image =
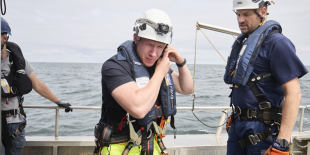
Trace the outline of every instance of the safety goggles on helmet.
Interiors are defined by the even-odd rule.
[[[157,33],[160,34],[167,34],[168,32],[172,32],[172,26],[170,27],[169,25],[161,23],[156,23],[148,19],[144,18],[141,18],[137,20],[136,23],[143,23],[143,24],[139,26],[140,30],[145,30],[146,28],[146,24],[154,28]],[[135,27],[134,30],[135,32]]]
[[[134,29],[133,29],[138,37],[144,38],[160,42],[167,44],[171,44],[172,40],[172,33],[173,35],[172,29],[173,31],[172,23],[168,15],[164,12],[160,10],[156,9],[151,9],[144,12],[141,17],[136,20],[134,25]]]

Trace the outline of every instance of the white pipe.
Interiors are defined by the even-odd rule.
[[[234,36],[238,36],[242,33],[239,31],[234,30],[221,27],[216,26],[203,23],[199,22],[197,22],[196,25],[196,27],[202,28],[215,31],[218,32],[219,32],[232,35]]]

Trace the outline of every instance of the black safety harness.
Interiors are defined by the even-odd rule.
[[[95,138],[95,142],[96,146],[93,153],[95,155],[99,155],[101,148],[105,147],[109,147],[110,144],[114,144],[127,142],[131,139],[130,138],[129,134],[127,134],[119,136],[112,136],[112,134],[116,134],[118,133],[124,128],[128,127],[128,122],[126,121],[120,121],[122,122],[111,126],[107,125],[101,125],[100,120],[96,125],[94,131]],[[145,125],[140,127],[140,128],[142,135],[141,143],[142,147],[141,151],[141,155],[153,155],[154,140],[153,140],[155,133],[152,125],[149,130],[146,124]],[[156,115],[159,116],[164,116],[163,110],[162,110],[161,106],[155,106]],[[172,115],[170,125],[171,125],[173,129],[174,124],[174,118]],[[103,108],[102,112],[106,115],[107,115],[104,105]],[[161,138],[160,137],[157,142],[163,144]]]
[[[232,120],[234,124],[235,122],[235,116],[240,121],[260,121],[265,123],[267,127],[267,131],[264,131],[260,133],[258,133],[254,135],[250,135],[248,138],[242,139],[238,142],[241,147],[245,147],[249,145],[255,145],[259,142],[273,135],[277,135],[279,130],[280,125],[282,116],[282,108],[283,104],[282,103],[278,109],[272,109],[270,103],[266,97],[259,88],[256,83],[262,81],[272,78],[273,78],[272,74],[269,72],[265,73],[263,73],[256,76],[254,76],[250,77],[247,83],[247,84],[254,95],[258,101],[259,105],[259,110],[255,110],[250,108],[246,109],[243,109],[237,106],[233,106],[231,101],[231,106],[233,109]],[[277,130],[274,134],[271,130],[273,126],[277,126]],[[235,128],[235,123],[234,126]]]

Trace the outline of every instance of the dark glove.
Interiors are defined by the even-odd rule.
[[[65,102],[60,100],[56,102],[55,103],[60,107],[64,107],[65,109],[66,107],[65,112],[69,112],[72,111],[70,112],[74,111],[68,106],[70,106],[72,105],[67,102]]]
[[[265,154],[263,155],[289,155],[289,150],[282,151],[278,149],[271,145],[267,150]]]

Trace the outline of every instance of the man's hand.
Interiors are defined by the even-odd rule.
[[[167,47],[164,52],[167,52],[168,54],[168,56],[169,60],[178,64],[181,64],[184,60],[184,59],[181,55],[175,48],[170,45],[167,45]]]
[[[267,150],[265,154],[263,155],[289,155],[289,151],[282,151],[278,149],[277,149],[271,145]]]
[[[171,66],[168,56],[169,53],[165,50],[163,54],[163,57],[158,59],[158,61],[156,65],[155,73],[154,74],[158,72],[159,74],[160,76],[161,74],[163,78],[168,72]]]
[[[56,102],[55,103],[60,107],[64,107],[65,109],[66,107],[65,112],[69,112],[72,111],[70,112],[74,111],[68,106],[70,106],[72,105],[67,102],[65,102],[60,100]]]

